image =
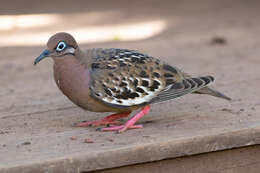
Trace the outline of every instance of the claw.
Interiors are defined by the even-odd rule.
[[[75,125],[75,126],[80,127],[94,127],[104,125],[116,125],[120,124],[120,122],[115,120],[126,117],[132,112],[122,112],[124,113],[119,113],[113,114],[111,115],[98,120],[90,121],[86,121],[76,124]]]

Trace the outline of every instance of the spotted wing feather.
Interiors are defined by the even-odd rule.
[[[164,64],[157,59],[138,52],[124,49],[94,49],[92,55],[93,53],[93,61],[91,65],[91,77],[92,81],[90,87],[91,92],[92,96],[111,106],[118,107],[141,105],[148,103],[162,91],[164,90],[166,86],[173,82],[177,82],[179,79],[178,75],[176,75],[177,71],[172,67]],[[163,73],[164,69],[168,69],[168,73]],[[171,72],[172,70],[175,74],[175,75]]]
[[[91,66],[91,83],[90,88],[92,96],[106,104],[115,107],[127,107],[131,106],[142,105],[159,102],[175,98],[192,92],[206,86],[209,82],[213,81],[213,78],[209,76],[205,77],[185,79],[180,70],[157,59],[135,51],[123,49],[93,49],[90,55],[92,56],[93,60]]]

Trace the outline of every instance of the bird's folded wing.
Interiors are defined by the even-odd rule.
[[[209,76],[205,77],[185,79],[179,70],[175,67],[169,65],[157,59],[138,52],[124,49],[95,49],[93,53],[95,56],[91,65],[91,81],[90,85],[91,95],[95,98],[112,107],[125,107],[149,104],[150,103],[154,103],[172,99],[197,90],[205,86],[214,79]]]
[[[105,50],[98,50],[98,58],[94,59],[91,66],[91,83],[90,85],[91,95],[95,98],[110,106],[115,107],[126,107],[139,105],[143,105],[151,101],[160,91],[164,90],[166,84],[162,78],[161,66],[160,61],[154,58],[138,52],[129,50],[121,49],[107,49]],[[174,82],[176,81],[170,80]]]

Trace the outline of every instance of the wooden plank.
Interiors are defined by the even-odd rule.
[[[81,1],[72,5],[70,0],[65,0],[61,8],[57,9],[60,5],[60,1],[53,0],[52,3],[28,1],[24,2],[19,9],[14,9],[13,2],[6,1],[1,4],[0,14],[20,15],[25,14],[37,14],[41,15],[44,10],[50,14],[56,14],[56,8],[61,16],[57,22],[45,27],[33,26],[28,26],[6,31],[0,30],[0,38],[15,34],[20,36],[32,33],[50,35],[62,28],[71,28],[75,30],[85,27],[92,27],[103,28],[104,24],[110,25],[142,23],[159,19],[168,24],[163,32],[148,39],[125,42],[116,41],[106,43],[80,44],[82,48],[97,47],[118,47],[139,50],[158,57],[194,75],[212,75],[216,77],[215,83],[211,85],[234,99],[230,102],[208,96],[190,95],[175,100],[152,106],[151,112],[139,122],[144,124],[145,129],[130,130],[122,134],[97,132],[95,128],[78,128],[72,127],[72,123],[87,120],[97,119],[106,115],[84,111],[71,103],[56,87],[52,75],[52,63],[51,59],[41,62],[37,67],[33,66],[33,60],[46,47],[33,45],[29,46],[12,46],[0,45],[0,172],[24,173],[35,172],[60,172],[64,173],[92,171],[167,159],[258,144],[260,143],[260,98],[259,42],[255,38],[259,37],[259,1],[252,1],[246,5],[242,0],[234,4],[232,0],[192,1],[167,1],[158,8],[157,0],[144,0],[145,8],[136,1],[131,1],[132,5],[118,0],[106,1]],[[226,44],[211,43],[217,32],[226,40]],[[90,139],[94,143],[84,143],[85,139]],[[220,15],[218,7],[223,10]],[[17,1],[18,6],[22,1]],[[229,21],[235,22],[234,26]],[[248,21],[252,27],[248,27]],[[128,14],[139,14],[132,16]]]
[[[96,171],[92,173],[133,173],[131,172],[140,173],[157,173],[161,172],[166,173],[203,173],[246,173],[244,172],[251,173],[259,173],[260,165],[260,148],[259,144],[254,146],[235,149],[208,153],[191,156],[165,160],[154,162],[134,165],[111,169],[108,170]]]

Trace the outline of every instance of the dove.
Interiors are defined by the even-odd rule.
[[[101,128],[101,131],[114,131],[123,132],[129,129],[136,129],[144,127],[140,124],[135,124],[138,120],[149,112],[151,105],[180,97],[190,93],[201,94],[206,94],[228,100],[232,99],[219,92],[207,86],[214,81],[214,77],[207,75],[199,77],[193,77],[183,72],[178,68],[152,56],[133,50],[114,48],[95,48],[84,50],[80,48],[73,36],[68,33],[61,32],[51,36],[47,43],[47,47],[34,61],[35,65],[45,58],[50,57],[54,60],[53,68],[55,81],[58,87],[65,96],[74,103],[85,110],[96,112],[112,112],[113,114],[97,120],[78,123],[77,127],[94,126],[101,126],[105,125],[109,127]],[[135,110],[140,110],[122,125],[118,120],[127,117]]]

